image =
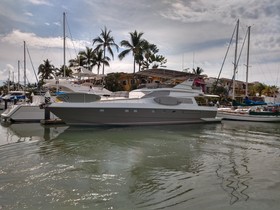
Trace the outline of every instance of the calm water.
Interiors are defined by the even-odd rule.
[[[8,127],[0,126],[0,209],[129,209],[200,209],[244,209],[261,210],[268,209],[273,210],[280,209],[280,124],[243,123],[227,121],[220,124],[204,124],[171,126],[135,127],[43,127],[39,124],[13,124]]]

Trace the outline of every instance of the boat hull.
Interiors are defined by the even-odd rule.
[[[249,114],[249,112],[233,112],[235,111],[229,112],[223,112],[225,111],[219,112],[218,110],[217,116],[223,119],[224,120],[231,120],[244,121],[261,122],[280,122],[280,115],[265,115]]]
[[[1,117],[2,121],[21,122],[39,122],[44,119],[45,115],[45,110],[40,108],[39,105],[20,104],[21,105],[14,105],[10,107],[1,114]],[[52,114],[51,114],[50,118],[58,118]]]
[[[194,110],[172,109],[166,109],[134,108],[123,108],[99,107],[93,108],[65,107],[48,107],[49,110],[61,119],[67,124],[72,125],[150,125],[173,124],[198,123],[207,121],[204,118],[215,118],[217,111],[215,110]]]

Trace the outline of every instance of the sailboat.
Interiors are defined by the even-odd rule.
[[[1,121],[16,122],[39,122],[45,118],[45,110],[41,108],[43,103],[45,103],[45,96],[37,95],[32,95],[32,102],[26,101],[24,103],[16,104],[9,106],[1,115]],[[46,87],[49,88],[55,87],[60,90],[70,93],[83,93],[81,94],[72,94],[67,96],[67,100],[77,101],[81,102],[81,100],[91,101],[93,100],[97,100],[100,98],[99,95],[104,95],[108,96],[111,92],[104,88],[86,86],[75,84],[74,85],[73,81],[65,77],[65,69],[64,70],[64,77],[62,78],[50,80],[46,81]],[[66,38],[65,31],[65,13],[63,13],[63,21],[64,33],[63,44],[64,64],[65,68],[65,39]],[[24,78],[26,78],[26,44],[24,40]],[[50,113],[50,119],[58,119],[54,114]],[[24,87],[26,86],[24,83]]]
[[[273,104],[269,105],[265,103],[261,102],[256,102],[249,100],[247,96],[248,94],[248,79],[249,57],[250,35],[250,27],[249,25],[247,34],[248,36],[247,59],[246,72],[246,86],[244,103],[236,103],[234,99],[235,99],[235,76],[237,64],[236,59],[237,51],[238,31],[239,19],[237,25],[236,39],[235,60],[234,64],[233,85],[233,102],[232,107],[228,108],[218,108],[217,117],[223,120],[236,120],[241,121],[264,122],[280,122],[280,104]]]

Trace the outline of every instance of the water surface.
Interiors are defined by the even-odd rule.
[[[65,126],[49,127],[44,127],[39,124],[16,124],[0,127],[0,208],[5,209],[152,209],[272,209],[280,209],[280,124],[247,123],[226,121],[218,124],[203,124],[168,126],[126,127],[69,127]]]

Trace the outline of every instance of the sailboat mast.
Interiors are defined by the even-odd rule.
[[[25,96],[26,82],[26,43],[24,40],[24,86],[23,91],[24,89],[24,94]]]
[[[246,85],[245,96],[248,96],[248,78],[249,64],[249,54],[250,40],[250,32],[251,26],[249,26],[248,29],[248,40],[247,53],[247,57],[246,72]]]
[[[237,20],[236,35],[236,39],[235,50],[234,65],[233,80],[233,93],[232,98],[234,101],[235,97],[235,79],[236,75],[237,63],[237,52],[238,44],[239,24],[239,19]]]
[[[18,90],[20,90],[20,60],[18,60]]]
[[[64,77],[66,77],[66,73],[65,64],[66,59],[65,55],[66,57],[65,48],[66,48],[65,45],[66,39],[65,24],[65,12],[63,12],[63,69]]]
[[[10,70],[9,70],[8,83],[8,88],[7,86],[8,90],[8,94],[10,91]]]

